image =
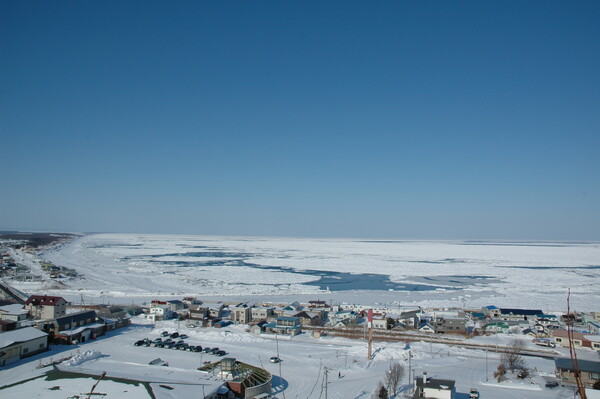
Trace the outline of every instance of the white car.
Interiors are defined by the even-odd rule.
[[[278,363],[282,360],[280,358],[276,357],[272,357],[268,360],[272,363]]]

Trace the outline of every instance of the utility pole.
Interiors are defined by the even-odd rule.
[[[369,308],[368,313],[368,360],[372,360],[372,330],[373,314],[373,310]]]
[[[325,395],[325,399],[327,399],[328,395],[328,374],[329,370],[326,366],[324,369],[324,382],[325,386],[324,387]]]
[[[486,358],[486,382],[488,382],[488,351],[486,348],[485,352]]]

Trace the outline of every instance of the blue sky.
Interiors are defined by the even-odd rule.
[[[5,1],[0,2],[0,164],[4,181],[0,196],[0,229],[254,235],[421,238],[472,238],[600,240],[600,3],[595,1],[467,2],[307,2]]]

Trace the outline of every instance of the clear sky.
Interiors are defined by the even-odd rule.
[[[429,1],[425,2],[281,1],[6,1],[0,3],[0,229],[292,236],[600,240],[600,1]]]

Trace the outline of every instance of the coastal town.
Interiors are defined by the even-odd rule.
[[[231,344],[227,350],[197,344],[204,333],[213,332],[276,340],[281,343],[298,341],[316,344],[338,339],[364,347],[363,355],[344,355],[346,364],[349,357],[360,357],[369,362],[376,361],[380,345],[400,345],[405,348],[419,344],[457,349],[486,354],[486,381],[495,380],[500,388],[504,381],[513,379],[518,383],[533,385],[552,393],[562,389],[572,393],[578,375],[591,394],[600,387],[600,312],[561,311],[530,308],[510,308],[495,304],[479,308],[426,308],[418,306],[378,306],[332,302],[316,298],[303,303],[241,302],[204,300],[200,297],[160,298],[138,304],[77,303],[59,296],[42,293],[26,294],[12,287],[9,282],[31,272],[11,255],[17,251],[32,250],[21,242],[5,241],[0,254],[0,268],[4,276],[0,286],[0,367],[5,369],[31,362],[43,362],[48,351],[60,348],[62,353],[76,347],[79,355],[51,362],[54,369],[90,377],[102,374],[75,366],[86,360],[72,361],[95,343],[130,335],[133,341],[119,350],[135,352],[141,346],[152,359],[137,366],[159,368],[170,364],[161,358],[172,357],[172,353],[206,356],[196,368],[197,373],[210,379],[201,398],[256,398],[277,397],[277,374],[247,360],[236,360]],[[402,368],[404,381],[393,389],[385,385],[388,397],[425,397],[460,398],[456,382],[441,372],[429,377],[424,369],[419,376],[416,368],[408,367],[406,354],[397,359]],[[508,354],[554,361],[553,374],[542,373],[527,366],[527,361],[518,361],[514,364],[502,364]],[[62,267],[46,263],[40,271],[53,279],[67,278]],[[151,384],[156,375],[142,377],[133,375],[129,379]],[[463,394],[479,397],[480,386],[463,389]],[[139,326],[151,327],[146,337],[137,336]],[[488,366],[487,357],[490,353],[502,360]],[[277,353],[268,358],[276,365],[284,355]],[[0,368],[0,391],[7,387]],[[125,378],[116,369],[112,378]],[[77,271],[69,271],[69,278],[75,278]],[[104,371],[109,378],[112,371]]]

